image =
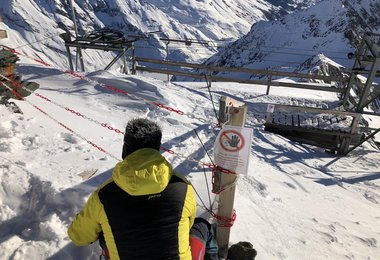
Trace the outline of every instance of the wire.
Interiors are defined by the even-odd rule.
[[[44,38],[40,40],[35,41],[30,43],[21,45],[14,47],[13,48],[13,49],[17,49],[23,47],[33,45],[33,44],[42,42],[46,40],[54,38],[60,36],[61,32],[60,34]]]
[[[212,208],[212,206],[210,191],[209,186],[206,174],[206,171],[203,163],[203,168],[205,180],[207,189],[208,195],[210,206],[210,212]],[[207,155],[212,163],[213,164],[214,164],[206,148],[205,147],[205,146],[198,134],[196,130],[194,128],[194,131],[201,144]]]
[[[195,191],[195,192],[197,196],[201,202],[203,206],[208,212],[212,212],[211,208],[208,208],[202,199],[198,192],[195,188],[196,187],[192,186],[194,191]]]
[[[264,48],[265,49],[284,49],[300,51],[300,50],[310,52],[316,52],[316,50],[312,49],[291,48],[287,47],[277,46],[272,45],[272,46],[263,45],[257,46],[259,45],[254,45],[250,47],[256,48],[255,47],[260,49]],[[259,50],[263,53],[265,53],[274,54],[272,53],[283,54],[293,56],[302,56],[307,57],[313,54],[305,53],[294,53],[277,51],[263,50]],[[60,36],[60,34],[59,34],[44,38],[43,39],[32,42],[14,47],[14,49],[22,48],[23,47],[32,45],[38,43]],[[152,49],[157,50],[157,48],[152,46],[134,46],[137,48]],[[347,52],[328,50],[330,51],[323,51],[323,53],[345,53]],[[348,60],[350,59],[340,57],[330,56],[329,57],[329,58],[342,60]],[[199,45],[201,46],[193,47],[194,48],[199,49],[199,47],[208,48],[216,48],[213,46],[207,46]],[[171,49],[189,49],[189,47],[184,46],[182,47],[171,47]],[[208,55],[211,53],[207,52],[197,52],[197,54],[203,55]],[[269,61],[277,61],[275,60],[266,60]],[[297,64],[300,62],[293,62]],[[210,52],[214,52],[212,51],[210,50]],[[322,51],[318,51],[319,53]],[[289,64],[291,64],[290,61]]]
[[[253,48],[258,48],[258,49],[261,53],[270,54],[282,54],[292,56],[298,56],[309,57],[313,55],[321,53],[325,54],[332,53],[340,53],[345,54],[348,52],[329,51],[325,51],[309,49],[310,50],[304,49],[290,48],[286,48],[279,46],[278,47],[270,46],[267,47],[263,45],[259,45],[261,46],[250,46]],[[299,52],[301,50],[312,52],[314,51],[314,53],[293,53],[291,52],[273,51],[269,49],[282,49],[280,48],[285,49],[294,50]],[[345,60],[346,61],[350,60],[351,59],[341,57],[331,56],[328,55],[327,57],[333,59]],[[179,47],[174,47],[176,46],[169,48],[172,50],[179,50],[188,49],[190,48],[185,46]],[[214,52],[215,54],[218,53],[211,50],[209,51],[211,52],[202,52],[196,51],[196,54],[202,54],[209,55],[209,54]],[[137,48],[153,49],[157,50],[157,48],[155,47],[141,46],[134,46]],[[165,49],[161,48],[159,49],[163,50]],[[196,48],[197,50],[200,48]],[[298,63],[300,62],[295,62]]]
[[[208,197],[210,205],[210,210],[212,209],[212,205],[210,192],[209,185],[206,173],[205,167],[203,164],[203,168],[204,176],[205,180],[208,194]]]
[[[210,97],[210,98],[213,108],[215,115],[216,118],[219,125],[220,125],[220,120],[217,113],[215,105],[213,99],[211,92],[211,85],[209,81],[208,82],[208,78],[206,74],[205,77],[205,78],[207,85],[208,90]]]
[[[194,131],[200,142],[208,157],[212,164],[214,165],[214,163],[205,146],[201,140],[196,130],[194,128]]]

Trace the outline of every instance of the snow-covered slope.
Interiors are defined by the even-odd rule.
[[[353,1],[335,0],[322,0],[307,9],[298,11],[284,16],[276,21],[261,21],[255,24],[249,33],[206,61],[207,64],[237,67],[264,68],[293,71],[299,69],[299,65],[312,57],[321,53],[328,58],[348,68],[352,67],[354,61],[347,59],[347,54],[355,50],[365,31],[380,32],[380,1],[366,0]]]
[[[136,44],[137,54],[147,57],[166,57],[165,43],[158,38],[191,39],[202,41],[216,41],[208,47],[200,45],[188,47],[183,44],[170,43],[170,59],[192,61],[206,58],[216,52],[216,46],[237,39],[247,33],[255,22],[263,20],[271,20],[279,18],[284,14],[308,7],[313,4],[316,0],[301,1],[297,0],[287,1],[265,1],[237,0],[233,1],[215,0],[141,0],[135,1],[113,0],[73,0],[80,35],[105,27],[123,31],[127,35],[145,35],[149,32],[160,30],[162,33],[149,34],[149,39],[140,41]],[[75,36],[70,1],[65,0],[14,0],[1,2],[0,11],[9,34],[9,42],[3,43],[13,47],[21,46],[24,51],[37,54],[43,58],[55,62],[63,67],[67,67],[66,51],[62,39],[57,36],[67,30]],[[104,68],[112,58],[111,54],[86,49],[84,53],[87,70]]]
[[[202,201],[209,207],[208,191],[211,187],[211,171],[206,167],[207,183],[200,161],[209,163],[209,159],[195,133],[197,133],[211,155],[218,130],[212,124],[216,122],[208,91],[202,83],[165,84],[161,81],[138,76],[129,76],[110,71],[99,71],[87,74],[82,79],[54,68],[45,66],[23,56],[18,68],[24,80],[37,82],[41,85],[37,95],[31,95],[24,101],[15,101],[23,111],[23,115],[11,113],[0,105],[0,259],[25,260],[72,260],[99,259],[100,250],[97,243],[84,247],[75,247],[67,237],[66,230],[71,220],[94,189],[103,181],[109,177],[114,166],[120,158],[124,127],[127,121],[135,117],[146,117],[158,121],[164,129],[163,146],[173,152],[163,154],[174,166],[175,170],[188,177],[200,195],[198,199],[198,215],[204,212]],[[248,107],[247,125],[253,132],[254,136],[250,150],[248,175],[238,177],[235,205],[237,218],[231,230],[231,243],[250,241],[258,251],[257,260],[323,260],[327,259],[378,260],[380,248],[380,203],[379,150],[366,143],[345,157],[339,157],[326,153],[322,149],[292,142],[280,136],[264,131],[262,125],[268,102],[304,106],[329,107],[337,102],[336,95],[305,90],[273,89],[270,95],[265,95],[266,87],[228,83],[213,83],[213,99],[218,100],[221,95],[232,96],[246,103]],[[85,182],[79,175],[94,169],[98,170],[94,176]],[[173,112],[155,105],[151,101],[159,102],[173,109]]]
[[[158,0],[144,1],[91,0],[87,1],[73,1],[80,35],[105,27],[120,30],[127,35],[142,35],[149,32],[160,30],[161,34],[154,34],[147,40],[139,42],[138,54],[144,53],[149,56],[164,57],[164,42],[158,40],[159,37],[167,37],[183,39],[195,39],[205,41],[213,40],[236,39],[248,32],[252,24],[256,21],[270,18],[272,10],[278,11],[280,9],[264,1],[257,1],[253,4],[247,0],[233,1],[229,3],[221,0],[208,1],[162,1]],[[9,43],[10,47],[23,46],[24,50],[36,52],[43,57],[45,52],[48,48],[56,53],[54,57],[44,57],[53,60],[58,64],[66,66],[65,50],[62,39],[57,36],[67,30],[75,35],[70,2],[65,0],[48,1],[26,0],[2,1],[0,9],[7,29],[11,39]],[[96,51],[85,50],[86,68],[104,68],[106,64],[104,57],[110,58],[109,54]],[[172,46],[175,48],[182,47],[173,53],[178,58],[198,59],[210,55],[215,52],[215,47],[205,48],[198,53],[181,46]],[[53,37],[48,40],[42,40],[48,37]]]
[[[198,200],[198,214],[205,213],[201,199],[208,205],[208,192],[212,173],[206,168],[206,183],[202,166],[195,161],[210,162],[196,135],[195,130],[211,155],[216,134],[213,106],[204,83],[180,83],[170,84],[141,76],[130,76],[111,71],[93,71],[98,67],[103,68],[112,54],[85,50],[86,66],[92,72],[85,75],[88,81],[63,72],[68,68],[63,43],[57,35],[67,29],[73,32],[67,0],[14,0],[0,2],[9,39],[1,42],[35,59],[41,59],[54,65],[47,67],[23,56],[17,68],[24,80],[38,82],[41,86],[36,95],[31,95],[24,101],[15,101],[25,114],[13,114],[0,105],[0,259],[60,260],[99,259],[99,248],[96,243],[79,249],[69,242],[66,231],[71,220],[97,185],[109,177],[121,153],[122,136],[120,132],[130,118],[145,117],[158,120],[164,129],[163,146],[173,153],[163,153],[178,171],[189,178],[201,196]],[[337,103],[336,95],[304,90],[291,91],[277,87],[265,96],[265,87],[230,83],[213,83],[212,93],[214,101],[223,95],[232,96],[246,103],[248,107],[247,125],[254,133],[247,176],[239,176],[235,200],[237,218],[231,232],[231,243],[250,241],[258,251],[257,260],[323,260],[327,259],[378,260],[380,248],[380,172],[379,150],[369,143],[364,144],[345,157],[337,157],[318,148],[292,142],[280,136],[264,131],[262,123],[268,103],[276,103],[315,107],[328,107]],[[340,3],[351,4],[359,14],[373,9],[374,15],[360,15],[369,25],[378,23],[378,4],[374,1],[320,1],[313,7],[314,1],[265,1],[237,0],[233,1],[189,0],[167,1],[75,0],[80,27],[90,30],[107,25],[138,33],[151,31],[150,25],[162,25],[170,37],[186,37],[206,40],[211,39],[234,38],[248,31],[251,24],[259,20],[270,20],[292,12],[278,21],[260,22],[254,25],[250,34],[235,43],[223,52],[221,59],[213,58],[216,64],[255,67],[314,69],[322,59],[332,65],[353,46],[344,28],[361,24],[347,18],[352,15]],[[161,44],[154,35],[151,40],[141,44],[149,55],[164,55],[164,51],[156,48]],[[179,52],[178,57],[201,58],[206,54]],[[82,180],[79,174],[97,169],[95,175],[87,181]],[[371,127],[380,127],[379,118],[373,118]],[[160,102],[164,107],[157,107],[152,101]],[[316,17],[330,17],[328,22]],[[261,50],[255,51],[257,43]],[[165,105],[175,111],[166,110]],[[335,18],[343,14],[343,19]]]

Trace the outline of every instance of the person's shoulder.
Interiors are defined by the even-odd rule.
[[[96,193],[100,193],[98,192],[100,191],[110,184],[114,182],[113,178],[112,177],[110,178],[105,181],[99,186],[98,187],[95,191]]]
[[[173,176],[174,176],[178,178],[189,185],[191,185],[191,183],[186,177],[181,174],[177,172],[173,171]]]

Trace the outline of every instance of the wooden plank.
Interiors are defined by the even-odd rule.
[[[158,38],[162,41],[167,42],[177,42],[186,43],[186,45],[197,44],[205,45],[209,45],[210,42],[208,41],[202,41],[186,40],[177,39],[165,38]]]
[[[267,131],[275,133],[285,137],[293,141],[311,145],[324,148],[335,150],[341,154],[345,154],[351,144],[356,144],[360,142],[362,135],[360,134],[342,133],[344,132],[331,131],[320,129],[311,129],[295,127],[275,124],[271,124],[265,123],[265,131]]]
[[[4,39],[7,38],[7,32],[4,30],[0,30],[0,39]]]
[[[173,75],[190,77],[200,79],[205,79],[205,77],[206,76],[197,74],[186,72],[178,71],[162,69],[150,68],[151,67],[136,66],[136,70],[138,71],[142,71],[156,73],[168,74]]]
[[[380,114],[379,113],[364,111],[363,111],[360,113],[374,116],[380,116]]]
[[[329,86],[330,87],[323,87],[319,85],[306,84],[298,83],[293,83],[277,81],[272,81],[270,86],[281,87],[300,88],[302,89],[317,90],[336,93],[342,93],[346,90],[342,88],[342,89]],[[136,66],[136,70],[148,72],[167,74],[174,75],[190,77],[199,79],[203,79],[206,77],[203,75],[201,75],[187,72],[171,70],[151,68],[150,67]],[[214,81],[229,82],[233,82],[251,84],[262,85],[267,86],[269,81],[263,80],[240,79],[238,78],[229,78],[218,76],[208,76],[208,79]]]
[[[215,66],[199,64],[190,63],[174,61],[166,60],[167,61],[156,59],[146,58],[140,57],[136,57],[136,61],[156,64],[176,66],[192,68],[203,69],[210,71],[222,71],[239,72],[252,74],[265,75],[279,76],[290,77],[302,78],[313,79],[317,79],[327,81],[344,81],[344,82],[348,80],[348,78],[332,76],[327,76],[310,74],[294,73],[267,70],[255,69],[244,68],[226,67]]]
[[[360,69],[353,69],[351,70],[344,70],[345,73],[349,74],[354,73],[355,75],[358,74],[369,74],[370,72],[370,70]],[[380,71],[377,71],[376,74],[377,78],[378,77],[380,76]]]
[[[69,47],[73,47],[85,49],[93,49],[107,51],[115,51],[122,52],[123,50],[123,46],[117,47],[119,46],[111,47],[105,45],[97,44],[81,43],[77,43],[74,41],[72,42],[66,42],[65,45]]]
[[[351,128],[350,132],[343,132],[339,131],[322,129],[297,127],[286,125],[272,123],[268,118],[271,117],[271,113],[267,115],[267,119],[265,125],[265,130],[279,134],[291,140],[337,151],[338,153],[344,155],[348,153],[350,145],[360,142],[361,136],[358,132],[358,125],[361,117],[361,113],[356,113],[343,111],[329,110],[316,108],[284,105],[275,105],[275,108],[289,112],[295,111],[304,112],[308,112],[318,114],[326,114],[342,116],[351,116],[352,118]]]
[[[380,50],[379,46],[376,46],[378,45],[374,43],[372,38],[367,34],[365,36],[364,34],[364,39],[366,43],[368,48],[371,52],[374,57],[376,58],[380,58]]]
[[[355,149],[363,143],[375,136],[376,134],[380,132],[380,128],[376,130],[364,138],[365,139],[360,140],[360,142],[355,145],[347,151],[346,151],[344,155],[346,155]]]
[[[319,113],[323,114],[324,113],[328,114],[341,115],[345,115],[355,117],[360,117],[361,114],[359,113],[349,112],[345,111],[331,110],[317,108],[309,107],[293,106],[289,105],[273,104],[277,108],[283,108],[289,110],[301,111],[308,112]]]
[[[301,131],[307,133],[313,134],[317,136],[321,134],[329,136],[334,136],[351,137],[354,135],[358,135],[355,133],[353,134],[349,132],[342,132],[330,130],[321,129],[313,128],[307,128],[288,125],[284,125],[273,123],[264,123],[265,127],[269,128],[273,128],[286,130],[290,131],[294,130],[295,131]]]
[[[358,116],[355,116],[353,122],[352,120],[351,128],[351,132],[352,134],[357,133],[358,133],[359,128],[358,127],[361,117],[361,114],[358,114]]]
[[[234,212],[234,207],[233,209],[237,177],[237,174],[228,174],[217,171],[215,173],[220,179],[220,186],[223,190],[223,187],[228,187],[219,194],[218,211],[217,215],[225,219],[231,219]],[[247,107],[243,102],[236,101],[235,104],[244,104],[238,107],[229,107],[229,120],[227,124],[230,125],[242,127],[245,125],[247,111]],[[219,247],[219,253],[222,257],[227,258],[227,253],[228,253],[230,233],[231,227],[227,226],[222,226],[218,225],[216,229],[216,237],[217,243]],[[229,98],[228,102],[235,102],[232,98]]]

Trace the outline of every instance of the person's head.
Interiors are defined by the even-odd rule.
[[[124,143],[122,153],[122,159],[125,159],[125,157],[141,148],[150,148],[160,150],[162,134],[161,128],[154,122],[147,119],[137,118],[138,119],[133,119],[128,122],[126,128],[124,138]]]

